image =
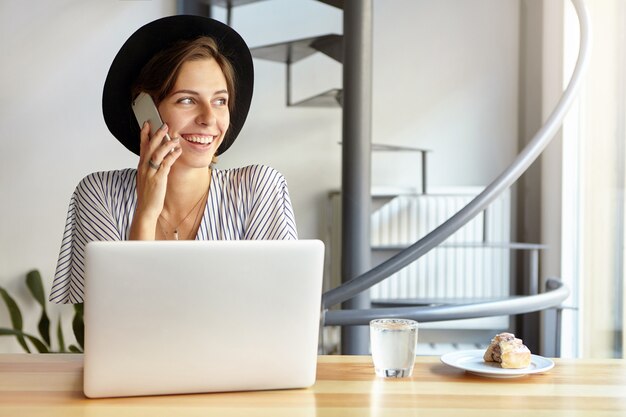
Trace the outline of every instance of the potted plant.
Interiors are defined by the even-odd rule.
[[[79,353],[83,351],[84,334],[83,311],[83,304],[74,304],[74,315],[72,323],[73,330],[78,346],[71,344],[66,349],[62,326],[61,318],[59,317],[56,328],[56,333],[58,345],[58,350],[53,350],[50,331],[50,320],[46,308],[46,298],[42,282],[41,276],[38,270],[32,270],[26,276],[26,284],[30,293],[41,307],[42,311],[38,324],[38,330],[39,336],[28,333],[23,330],[23,322],[21,310],[15,301],[4,288],[0,287],[0,295],[9,312],[12,328],[4,328],[0,327],[0,336],[12,336],[16,337],[18,342],[26,352],[31,353],[31,349],[29,343],[40,353]]]

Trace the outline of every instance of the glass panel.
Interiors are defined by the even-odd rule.
[[[570,113],[563,129],[563,149],[564,153],[563,174],[563,274],[574,286],[574,292],[568,304],[580,310],[565,310],[563,314],[563,328],[562,343],[564,356],[575,355],[586,357],[623,357],[624,273],[624,202],[626,99],[626,57],[624,35],[626,31],[626,0],[606,0],[601,2],[587,1],[593,27],[592,61],[578,103]],[[578,25],[571,5],[567,4],[565,16],[564,59],[566,81],[571,73],[571,57],[578,47]]]

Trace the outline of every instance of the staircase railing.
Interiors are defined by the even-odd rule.
[[[476,197],[462,209],[438,227],[416,242],[381,264],[341,285],[323,294],[322,301],[324,311],[323,324],[328,325],[367,325],[371,319],[383,317],[403,317],[412,318],[422,321],[436,321],[463,318],[472,318],[503,314],[517,314],[545,309],[557,306],[569,296],[569,290],[561,282],[549,281],[548,292],[541,294],[503,300],[461,305],[425,307],[407,307],[341,310],[327,311],[330,307],[347,300],[385,279],[418,259],[440,244],[480,213],[495,199],[518,179],[538,157],[549,143],[558,130],[582,83],[582,77],[589,63],[590,25],[588,13],[582,0],[571,0],[578,18],[580,29],[580,43],[577,61],[571,77],[559,101],[545,123],[507,169],[504,171]]]

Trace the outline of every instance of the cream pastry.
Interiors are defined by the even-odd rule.
[[[530,366],[531,356],[530,350],[523,343],[521,339],[515,338],[514,334],[510,333],[500,333],[493,338],[484,355],[485,362],[498,362],[502,368],[518,369]]]

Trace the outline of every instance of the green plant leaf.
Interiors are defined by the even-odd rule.
[[[38,325],[38,330],[41,337],[48,346],[51,346],[50,327],[50,321],[46,309],[46,300],[43,286],[41,276],[38,270],[32,270],[27,274],[26,281],[27,286],[35,299],[39,303],[42,308],[42,313]]]
[[[41,276],[38,270],[32,270],[27,274],[26,279],[27,286],[35,299],[45,311],[46,308],[46,303],[44,290],[43,288]]]
[[[60,316],[58,321],[57,328],[57,337],[59,345],[59,352],[66,352],[64,337],[62,329],[62,324]]]
[[[0,328],[0,336],[8,335],[12,335],[18,337],[26,338],[35,346],[39,353],[49,353],[49,350],[45,344],[37,338],[20,330],[17,330],[5,328]],[[30,353],[30,350],[27,351]]]
[[[72,326],[76,340],[79,345],[81,349],[84,349],[84,330],[83,311],[84,311],[82,303],[74,304],[75,315],[72,322]]]
[[[0,287],[0,295],[4,301],[6,306],[9,311],[11,321],[13,329],[21,333],[23,327],[23,323],[22,316],[21,312],[18,306],[12,297],[8,293],[4,288]],[[23,336],[15,334],[19,343],[26,352],[31,353],[31,352]]]
[[[73,353],[82,353],[83,351],[81,349],[74,345],[70,345],[69,347],[69,351]]]
[[[38,326],[39,333],[42,338],[48,346],[51,346],[50,329],[50,321],[45,311],[43,311],[39,321]]]

